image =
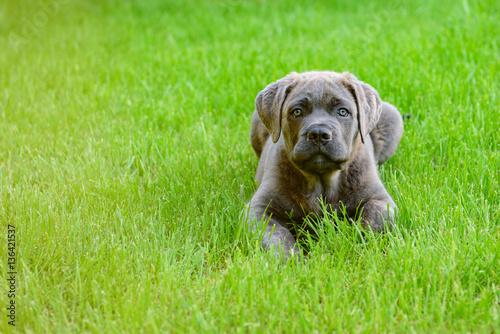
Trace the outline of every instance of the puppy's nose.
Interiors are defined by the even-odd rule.
[[[308,141],[312,141],[317,144],[318,143],[324,143],[330,141],[332,138],[332,132],[326,128],[324,127],[314,127],[308,132],[306,136]]]

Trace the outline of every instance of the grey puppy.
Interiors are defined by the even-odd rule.
[[[322,216],[321,199],[334,211],[345,205],[347,216],[354,219],[362,207],[361,225],[378,233],[384,230],[384,225],[390,227],[394,220],[396,206],[378,177],[376,165],[384,162],[395,153],[403,132],[403,118],[394,106],[382,101],[374,88],[347,73],[321,72],[292,73],[266,87],[256,98],[251,128],[251,144],[259,160],[256,177],[259,186],[247,207],[251,230],[256,230],[261,222],[267,223],[262,243],[266,249],[275,251],[278,257],[283,253],[286,258],[299,255],[299,250],[290,229],[295,224],[300,224],[310,214]]]

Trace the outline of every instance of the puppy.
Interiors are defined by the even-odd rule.
[[[403,132],[403,120],[397,109],[388,103],[382,102],[376,90],[347,72],[341,73],[321,72],[292,73],[266,87],[256,98],[251,127],[251,144],[259,160],[256,177],[259,186],[248,205],[248,217],[251,230],[257,230],[260,221],[267,223],[262,243],[267,250],[274,251],[279,258],[282,253],[287,258],[300,254],[296,241],[289,229],[296,224],[301,224],[308,215],[313,214],[322,217],[321,200],[333,211],[345,206],[347,215],[353,220],[362,207],[361,226],[380,232],[393,223],[396,205],[379,179],[376,166],[384,162],[395,153]]]

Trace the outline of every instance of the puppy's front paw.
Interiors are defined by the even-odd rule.
[[[366,230],[370,229],[372,231],[375,233],[381,233],[388,232],[392,231],[392,230],[394,226],[394,222],[391,220],[386,220],[382,217],[378,218],[380,219],[371,219],[367,218],[363,219],[360,223],[362,227]]]

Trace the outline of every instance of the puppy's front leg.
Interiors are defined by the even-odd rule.
[[[387,200],[373,199],[369,200],[364,204],[362,214],[362,224],[364,228],[368,227],[374,232],[379,233],[383,232],[387,230],[392,230],[394,223],[395,215],[397,208],[391,198],[385,199]]]
[[[265,209],[257,208],[250,206],[249,213],[249,228],[253,231],[258,231],[262,228],[262,224],[266,224],[262,241],[262,246],[268,251],[273,251],[277,258],[287,260],[293,257],[300,259],[300,252],[295,239],[289,230],[287,229]]]

